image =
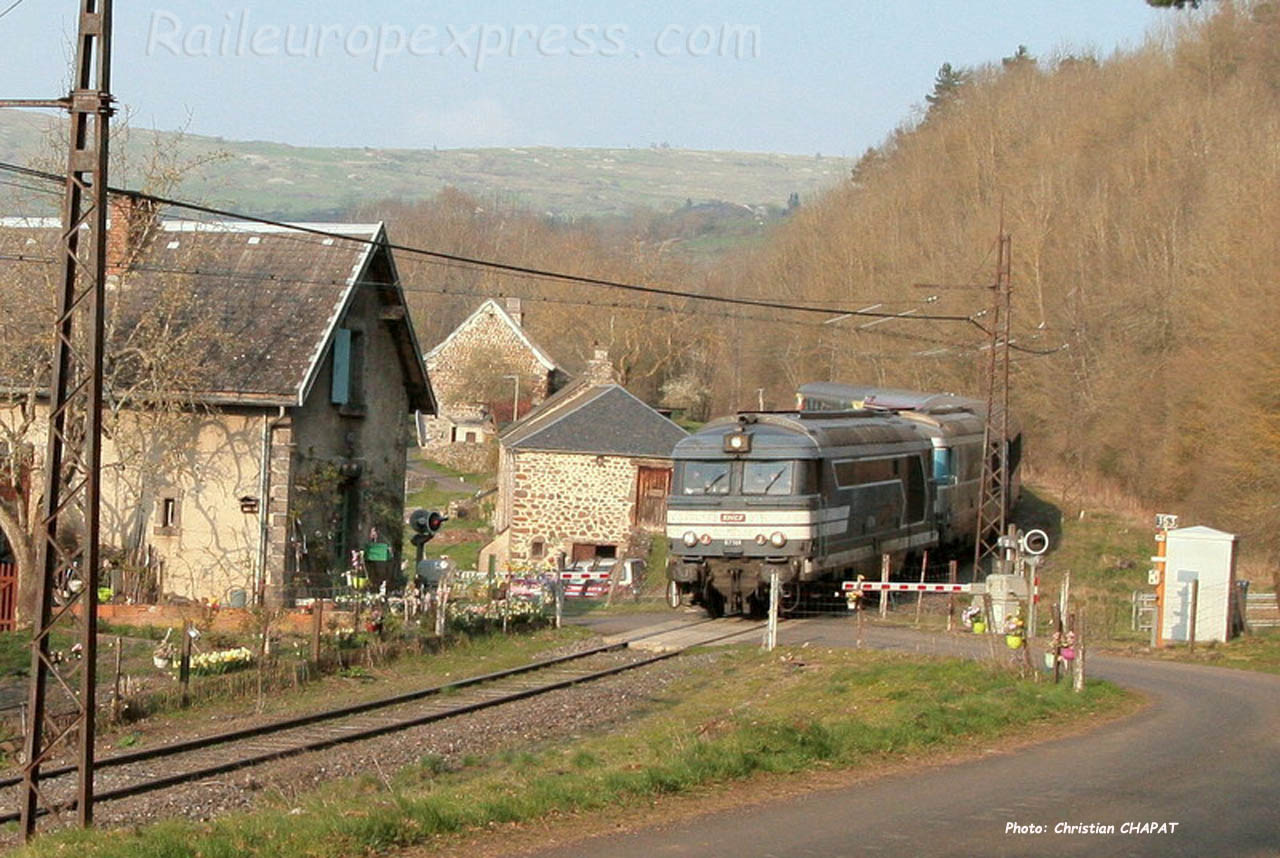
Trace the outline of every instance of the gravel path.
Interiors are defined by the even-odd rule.
[[[399,769],[419,763],[426,755],[439,756],[448,767],[460,767],[465,757],[486,755],[503,750],[530,748],[547,741],[606,732],[631,718],[637,710],[686,674],[692,664],[704,665],[716,659],[715,653],[700,653],[680,659],[671,659],[596,681],[377,738],[344,745],[326,751],[310,753],[156,793],[101,804],[95,807],[95,821],[100,828],[134,826],[173,817],[204,821],[229,812],[251,809],[267,798],[288,801],[301,798],[309,789],[331,779],[372,774],[388,778]],[[99,791],[124,785],[110,768],[99,773],[96,780]],[[597,657],[616,663],[638,659],[639,655],[624,651]],[[220,731],[250,724],[253,719],[218,724]],[[16,844],[12,834],[0,836],[0,849]],[[565,648],[564,652],[585,648],[599,641],[587,641]],[[163,771],[164,760],[156,760],[156,773]]]

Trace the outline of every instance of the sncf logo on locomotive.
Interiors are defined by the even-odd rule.
[[[740,523],[746,521],[746,514],[742,513],[729,513],[721,513],[720,520],[723,523]]]

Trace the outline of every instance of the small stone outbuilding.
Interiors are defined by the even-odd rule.
[[[489,298],[425,356],[439,405],[437,415],[417,414],[418,443],[431,458],[465,469],[483,469],[499,424],[509,423],[528,412],[565,384],[566,375],[548,353],[533,341],[523,327],[523,313],[520,298],[507,298],[503,304]]]
[[[497,568],[535,568],[595,558],[622,557],[634,554],[641,534],[663,532],[674,445],[687,433],[616,383],[606,352],[598,350],[583,376],[499,436],[499,497],[495,513],[496,538],[481,554],[481,567],[486,568],[491,556]]]

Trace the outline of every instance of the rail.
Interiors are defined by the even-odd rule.
[[[410,692],[162,746],[105,757],[95,761],[95,771],[195,753],[219,746],[272,736],[280,743],[273,747],[249,746],[246,754],[167,775],[144,778],[135,783],[96,792],[95,803],[121,799],[305,753],[378,736],[458,716],[604,678],[678,656],[689,648],[747,634],[751,630],[737,629],[731,632],[618,665],[561,676],[536,685],[494,690],[500,693],[473,700],[456,701],[440,708],[345,725],[333,724],[325,735],[316,737],[316,729],[306,730],[305,737],[290,742],[287,732],[294,731],[441,696],[453,691],[515,679],[523,675],[545,671],[606,653],[626,649],[630,644],[664,633],[660,631],[566,655]],[[77,771],[72,765],[42,771],[42,783]],[[41,810],[41,814],[75,810],[74,798]],[[22,782],[22,777],[0,778],[0,789],[13,787]],[[0,825],[20,819],[18,811],[0,813]],[[706,620],[684,626],[689,629],[710,622]]]

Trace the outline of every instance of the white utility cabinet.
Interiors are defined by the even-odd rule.
[[[1204,526],[1194,526],[1167,531],[1161,629],[1163,641],[1184,642],[1189,641],[1192,592],[1192,582],[1199,580],[1196,610],[1196,641],[1225,641],[1230,637],[1235,599],[1235,561],[1238,536]]]

